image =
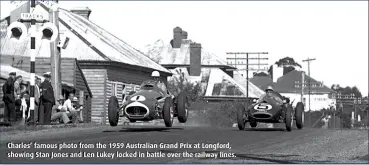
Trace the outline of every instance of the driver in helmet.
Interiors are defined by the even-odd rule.
[[[158,88],[162,90],[162,95],[166,95],[164,94],[166,93],[170,94],[168,92],[165,84],[159,80],[160,74],[158,71],[153,71],[151,77],[152,75],[153,79],[156,83]]]
[[[272,86],[268,86],[265,90],[265,94],[261,97],[260,98],[258,102],[264,101],[263,100],[263,98],[268,97],[274,99],[277,103],[277,104],[281,105],[283,104],[283,100],[281,98],[277,97],[273,97],[272,94],[274,90],[273,90]]]

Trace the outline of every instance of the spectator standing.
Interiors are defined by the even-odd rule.
[[[55,102],[54,91],[50,81],[51,81],[51,74],[50,72],[46,72],[44,75],[45,80],[41,83],[40,87],[41,91],[41,100],[43,108],[43,113],[41,110],[40,113],[41,113],[40,116],[42,120],[39,121],[43,124],[50,124],[51,122],[51,113],[53,105],[55,105]]]
[[[22,81],[20,85],[21,89],[20,100],[21,98],[21,106],[20,111],[22,115],[23,118],[23,114],[24,112],[26,116],[26,112],[30,112],[28,111],[29,105],[29,101],[28,94],[29,96],[28,88],[29,90],[28,85],[28,83],[26,81]]]
[[[9,74],[9,78],[8,78],[3,86],[3,94],[4,92],[3,100],[5,104],[4,113],[4,121],[7,122],[14,122],[16,117],[15,104],[14,82],[16,77],[16,72],[12,72]]]
[[[36,119],[34,119],[37,123],[38,122],[39,116],[40,100],[40,88],[41,80],[40,78],[36,76],[35,84],[34,97],[35,101],[34,112],[34,118]],[[29,115],[30,117],[30,112]],[[32,120],[33,120],[33,119],[29,119]]]
[[[20,111],[22,102],[21,103],[22,88],[21,90],[22,76],[20,75],[16,77],[14,84],[14,91],[15,101],[15,105],[16,113]]]

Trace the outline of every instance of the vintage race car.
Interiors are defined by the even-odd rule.
[[[159,119],[163,119],[166,127],[172,127],[174,117],[177,117],[180,123],[184,123],[187,121],[188,113],[188,100],[185,91],[176,96],[171,95],[169,91],[164,91],[159,88],[153,80],[149,80],[142,83],[139,90],[126,97],[126,101],[120,106],[119,105],[117,97],[113,96],[109,98],[108,110],[108,114],[109,122],[111,126],[117,126],[120,117],[126,117],[130,122],[143,121],[150,121]]]
[[[248,121],[252,128],[256,127],[258,122],[265,123],[285,123],[286,131],[291,131],[292,129],[293,121],[296,120],[296,125],[298,129],[302,129],[304,122],[304,106],[302,102],[298,102],[294,110],[294,108],[290,102],[289,98],[284,97],[276,92],[272,92],[270,96],[266,95],[262,96],[259,100],[253,100],[254,103],[250,105],[245,107],[243,106],[239,106],[237,112],[237,121],[239,130],[245,130],[245,125]]]

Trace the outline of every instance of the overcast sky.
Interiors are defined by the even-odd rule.
[[[173,35],[173,28],[179,26],[188,32],[188,38],[201,44],[205,50],[224,57],[226,52],[253,52],[258,51],[269,52],[269,65],[284,57],[292,57],[303,66],[303,69],[307,70],[307,62],[303,63],[302,59],[317,58],[311,64],[311,76],[319,81],[323,81],[325,85],[330,86],[337,83],[343,86],[357,86],[365,96],[368,92],[368,1],[344,2],[340,1],[332,2],[301,1],[289,2],[251,2],[247,1],[229,2],[187,2],[171,1],[154,2],[94,1],[70,1],[64,2],[60,0],[60,7],[67,9],[86,6],[93,10],[89,19],[134,47],[139,49],[160,39],[169,42]],[[9,1],[1,1],[1,18],[10,13]]]

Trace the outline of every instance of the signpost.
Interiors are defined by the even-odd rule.
[[[35,101],[34,97],[35,87],[35,67],[36,45],[36,38],[38,34],[36,27],[36,23],[46,23],[40,29],[42,37],[41,39],[45,39],[50,42],[52,42],[57,38],[55,37],[59,32],[55,25],[48,23],[48,19],[45,19],[43,15],[34,12],[36,7],[36,0],[30,0],[30,13],[21,13],[21,17],[18,21],[14,22],[8,27],[7,32],[7,36],[11,39],[15,40],[17,42],[22,42],[25,37],[27,36],[28,32],[27,27],[23,23],[31,23],[30,32],[30,90],[30,107],[28,115],[28,118],[31,119],[31,123],[35,124],[35,112],[34,114],[35,106]],[[25,114],[24,111],[22,117],[25,122]]]
[[[43,15],[42,14],[30,13],[21,13],[21,19],[24,20],[29,20],[33,19],[41,21],[45,20]]]

